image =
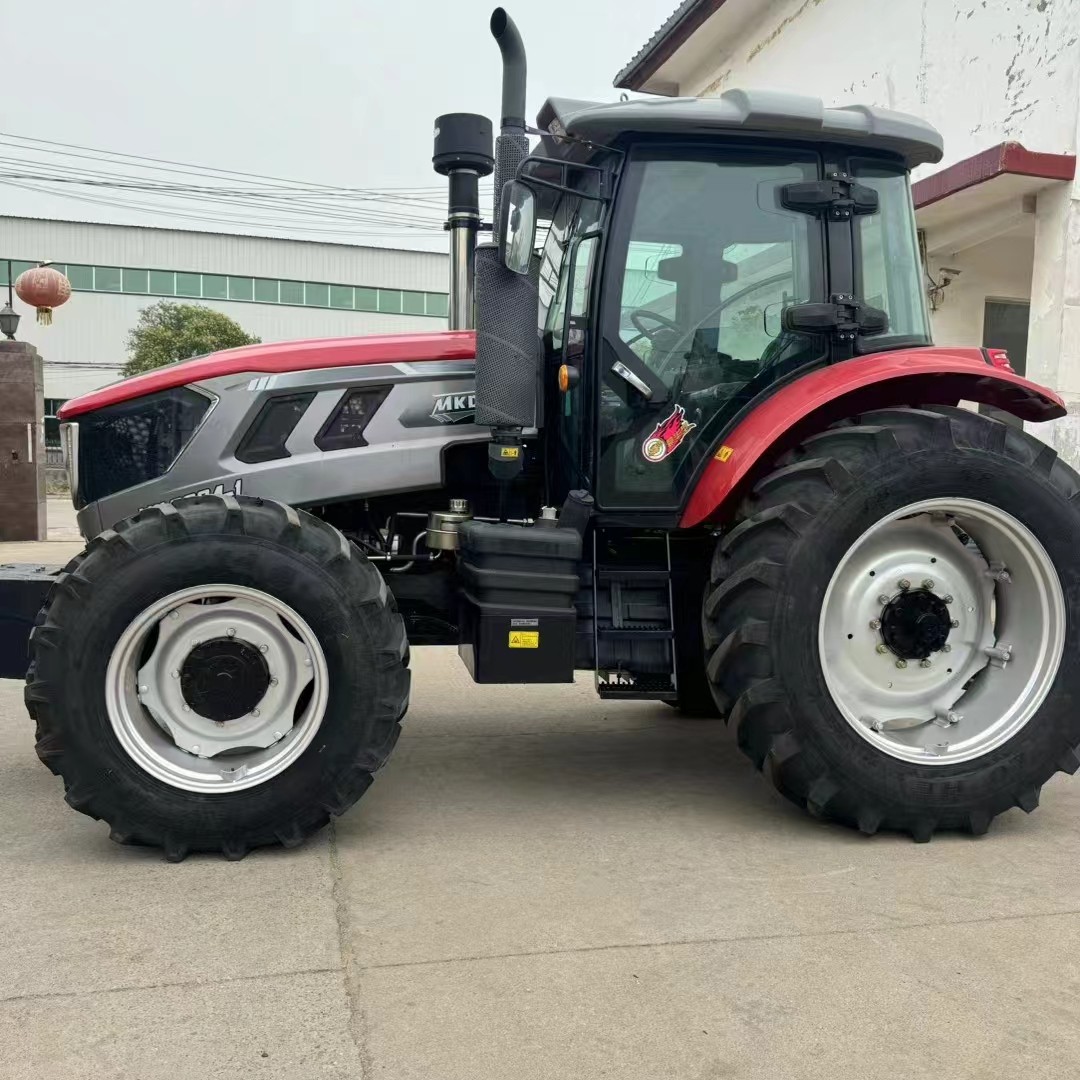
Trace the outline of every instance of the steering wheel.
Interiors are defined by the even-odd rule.
[[[637,331],[651,342],[655,342],[655,336],[659,330],[666,330],[673,331],[681,335],[684,331],[680,325],[663,315],[648,309],[637,309],[630,314],[630,321]],[[645,320],[651,320],[659,325],[650,330],[641,323]]]

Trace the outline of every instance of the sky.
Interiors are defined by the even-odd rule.
[[[4,94],[0,102],[0,213],[300,236],[294,228],[214,225],[131,207],[133,200],[187,214],[276,222],[285,213],[165,197],[122,189],[55,184],[41,179],[87,168],[148,183],[177,182],[233,186],[246,180],[153,172],[129,161],[80,159],[56,154],[34,139],[346,188],[430,188],[392,196],[410,217],[405,228],[359,219],[356,201],[331,200],[333,207],[348,206],[345,216],[303,217],[307,238],[440,249],[445,244],[436,227],[446,197],[431,166],[433,119],[442,112],[476,111],[498,119],[500,72],[498,48],[487,31],[491,0],[72,0],[55,0],[47,6],[6,4],[2,25]],[[675,8],[675,0],[513,0],[506,7],[520,29],[529,58],[529,121],[547,95],[614,101],[613,77]],[[122,206],[70,199],[52,192],[64,190]],[[431,221],[419,230],[410,218],[415,212]]]

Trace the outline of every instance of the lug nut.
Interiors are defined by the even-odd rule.
[[[878,598],[878,602],[884,606],[890,603],[891,597],[882,593]]]
[[[260,710],[257,708],[253,708],[252,711],[252,715],[256,717],[260,716]]]
[[[268,647],[265,643],[259,646],[259,648],[260,652],[265,653],[268,651]]]
[[[925,669],[926,668],[931,668],[932,664],[931,660],[927,658],[920,660],[920,667]]]
[[[192,752],[197,754],[199,751],[200,747],[197,745],[193,745],[192,748]]]
[[[169,612],[169,618],[174,620],[179,618],[179,614],[176,610]]]
[[[928,578],[922,581],[922,588],[926,590],[933,590],[935,586],[934,580]]]
[[[898,587],[902,590],[908,590],[911,584],[909,580],[905,578],[903,578],[898,581]]]
[[[942,599],[945,604],[950,604],[954,602],[954,597],[951,595],[945,595]]]
[[[277,677],[271,677],[270,681],[270,685],[278,685],[279,681]]]
[[[872,619],[869,623],[870,630],[876,630],[880,629],[881,624],[880,620],[876,619]]]
[[[227,636],[231,637],[235,637],[236,631],[234,627],[228,627],[227,630]]]
[[[901,658],[896,661],[895,666],[900,669],[904,669],[908,666],[906,660]]]
[[[942,647],[941,651],[946,652],[951,652],[952,648],[951,644],[945,643]]]
[[[958,628],[960,624],[959,620],[953,619],[950,624],[953,629]]]
[[[276,731],[275,730],[274,735],[275,740],[279,740],[282,738],[282,734],[280,731]]]
[[[883,643],[879,643],[876,647],[877,653],[881,654],[885,654],[888,650],[887,646]]]
[[[148,686],[144,685],[140,685],[138,688],[139,692],[144,694],[148,692]]]
[[[178,678],[180,674],[178,670],[172,670],[170,673],[171,677],[175,679]]]
[[[191,711],[191,707],[189,705],[185,704],[184,706],[183,704],[183,711],[185,712],[189,712]]]
[[[310,656],[304,658],[304,665],[306,666],[310,666],[312,665],[312,661],[310,657]]]

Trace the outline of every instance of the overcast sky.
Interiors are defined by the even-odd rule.
[[[0,110],[1,132],[146,156],[335,185],[384,188],[438,184],[430,164],[433,118],[443,111],[476,111],[498,119],[500,73],[498,49],[487,32],[488,0],[86,0],[54,0],[48,6],[6,3],[1,27],[4,93]],[[519,0],[506,6],[522,32],[529,58],[529,119],[549,94],[613,101],[612,78],[675,7],[673,0]],[[197,223],[25,191],[0,183],[0,213],[211,228]],[[13,159],[63,162],[9,146],[2,147],[7,172]],[[118,200],[143,197],[98,191],[96,196]],[[414,236],[400,240],[406,246],[425,246]],[[394,244],[386,236],[370,242]]]

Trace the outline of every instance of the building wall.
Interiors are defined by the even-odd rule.
[[[436,330],[445,328],[448,257],[439,253],[125,226],[2,217],[0,221],[0,259],[32,261],[50,259],[67,271],[76,289],[48,327],[36,325],[33,311],[16,298],[15,307],[23,317],[17,336],[37,346],[45,359],[45,397],[67,399],[114,381],[126,356],[126,339],[141,309],[165,297],[180,303],[194,303],[220,310],[263,341]],[[292,302],[258,301],[251,284],[272,285],[272,295],[280,297],[288,284]],[[212,283],[221,295],[234,295],[239,284],[249,290],[250,300],[217,299],[201,295]],[[166,274],[123,274],[125,268]],[[154,289],[155,277],[170,284]],[[6,264],[0,271],[6,283]]]
[[[942,265],[963,271],[947,287],[936,311],[931,312],[934,342],[940,345],[979,345],[982,341],[985,299],[1021,300],[1028,301],[1030,297],[1033,263],[1033,241],[1031,235],[1020,233],[998,237],[931,262],[930,271],[936,280],[940,280],[940,269]]]
[[[807,0],[729,0],[704,24],[665,77],[675,79],[679,93],[706,97],[733,87],[768,87],[819,96],[829,105],[857,102],[911,112],[933,123],[944,135],[945,157],[940,168],[1002,141],[1018,140],[1031,149],[1056,153],[1075,153],[1080,85],[1080,3],[1073,0]]]

